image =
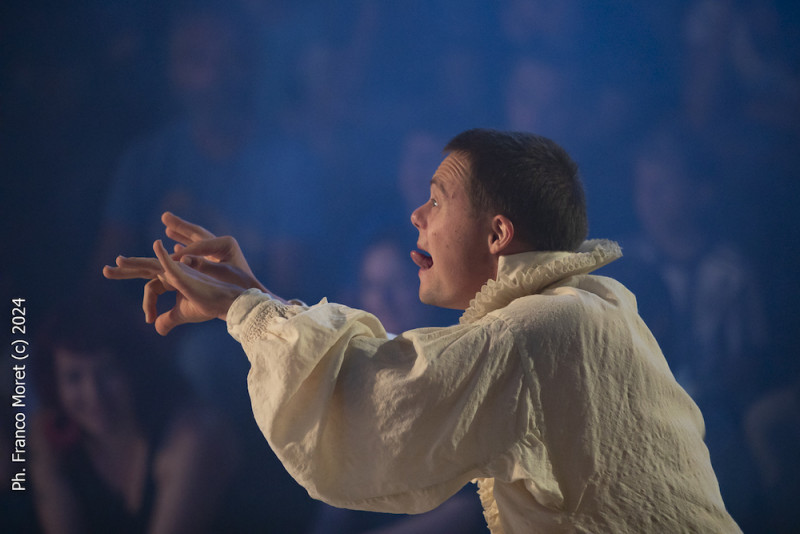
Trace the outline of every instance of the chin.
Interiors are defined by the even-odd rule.
[[[437,298],[432,296],[425,296],[420,293],[420,301],[425,304],[442,308],[448,309],[465,310],[467,306],[463,306],[450,300]]]
[[[442,307],[438,299],[434,296],[422,291],[422,288],[419,293],[419,299],[423,304]]]

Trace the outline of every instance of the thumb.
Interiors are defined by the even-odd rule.
[[[176,317],[177,311],[173,308],[157,317],[154,323],[155,328],[158,334],[165,336],[174,328],[178,325],[183,323]]]
[[[184,276],[177,264],[168,253],[161,240],[156,240],[153,245],[153,249],[164,271],[163,276],[168,285],[178,289],[184,287]]]

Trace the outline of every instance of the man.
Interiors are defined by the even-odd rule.
[[[389,340],[379,321],[368,313],[323,301],[311,307],[281,299],[265,289],[252,274],[234,240],[219,237],[166,213],[167,235],[181,243],[172,259],[159,240],[153,245],[158,260],[118,258],[118,267],[104,270],[107,278],[149,277],[143,304],[147,318],[162,335],[182,323],[218,318],[226,320],[229,332],[241,343],[251,363],[248,385],[256,421],[281,461],[312,496],[339,507],[414,514],[434,508],[471,480],[477,480],[486,518],[493,533],[568,532],[730,532],[739,530],[724,508],[703,440],[702,415],[673,378],[654,338],[637,314],[634,296],[615,280],[587,274],[622,255],[615,242],[584,240],[587,230],[584,196],[575,164],[558,145],[540,136],[477,129],[458,134],[444,149],[448,154],[431,180],[431,198],[410,216],[420,236],[412,258],[419,267],[421,301],[465,310],[458,326],[412,330]],[[176,306],[159,316],[155,309],[159,294],[176,289]]]

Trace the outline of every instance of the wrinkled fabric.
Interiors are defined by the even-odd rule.
[[[616,281],[587,273],[621,256],[617,244],[606,241],[590,241],[578,252],[533,252],[501,257],[497,279],[484,285],[456,326],[412,330],[389,340],[379,321],[368,313],[324,301],[314,306],[287,306],[254,289],[236,299],[228,314],[228,330],[242,345],[251,363],[248,384],[254,415],[266,438],[291,475],[314,497],[337,507],[396,513],[421,513],[435,508],[471,480],[477,482],[488,525],[494,534],[549,532],[739,532],[724,507],[704,443],[702,414],[674,379],[652,335],[636,313],[635,297]]]

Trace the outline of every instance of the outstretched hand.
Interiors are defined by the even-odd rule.
[[[172,259],[160,240],[154,243],[153,249],[163,271],[145,285],[143,303],[146,323],[154,323],[157,332],[162,335],[166,335],[176,326],[187,323],[202,322],[215,318],[226,319],[228,310],[233,302],[246,288],[219,280]],[[168,291],[176,291],[176,303],[171,309],[159,315],[157,311],[158,297]]]
[[[232,237],[218,237],[204,228],[189,222],[166,211],[162,216],[167,236],[178,242],[172,255],[168,254],[160,240],[153,243],[157,258],[129,258],[118,255],[115,267],[107,266],[103,267],[103,276],[114,280],[139,278],[150,280],[145,286],[143,305],[147,323],[154,323],[158,332],[164,335],[177,325],[189,322],[201,322],[217,317],[224,319],[231,304],[240,293],[249,288],[257,288],[284,302],[287,301],[270,293],[254,276],[236,240]],[[157,315],[156,306],[158,297],[168,291],[176,291],[176,302],[173,308],[161,315]]]
[[[267,293],[267,289],[257,279],[250,268],[236,240],[230,236],[218,237],[204,228],[189,222],[166,211],[162,216],[166,234],[177,242],[172,258],[220,280],[246,288],[257,288]],[[115,267],[105,266],[102,272],[106,278],[118,280],[135,278],[154,279],[164,270],[156,258],[146,258],[117,256]]]
[[[187,264],[200,271],[218,278],[249,288],[258,288],[266,291],[265,287],[256,279],[237,242],[232,236],[218,237],[203,227],[189,222],[169,212],[165,212],[161,219],[165,226],[166,235],[180,244],[175,246],[175,259]]]

